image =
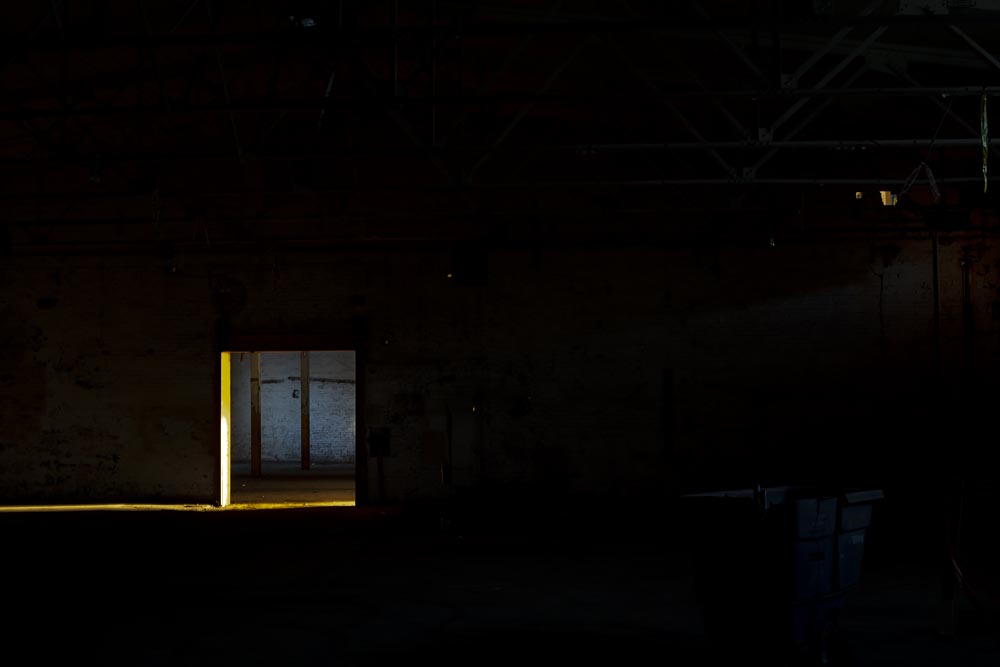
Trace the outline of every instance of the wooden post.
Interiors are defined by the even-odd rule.
[[[258,477],[262,476],[261,463],[262,442],[261,433],[261,397],[260,390],[261,368],[261,354],[254,351],[251,355],[251,476]]]
[[[369,478],[368,461],[369,453],[367,444],[368,430],[366,417],[367,407],[366,379],[367,343],[367,321],[363,318],[357,318],[353,321],[355,357],[355,398],[356,432],[355,469],[355,503],[362,506],[369,502]]]
[[[310,405],[309,382],[309,351],[302,351],[300,361],[300,380],[301,384],[300,393],[301,419],[301,466],[302,470],[309,470],[310,466]]]

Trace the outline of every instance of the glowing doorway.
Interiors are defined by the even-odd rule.
[[[220,461],[223,478],[220,484],[220,505],[237,508],[295,506],[353,506],[355,502],[355,452],[356,434],[355,357],[353,351],[300,351],[237,352],[223,353],[223,405]]]

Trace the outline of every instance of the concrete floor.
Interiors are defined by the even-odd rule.
[[[264,461],[262,465],[262,477],[251,477],[249,463],[233,463],[231,474],[231,500],[232,504],[289,503],[304,504],[309,503],[354,502],[355,475],[353,464],[341,465],[329,465],[315,464],[303,471],[298,463]]]
[[[505,665],[556,661],[564,665],[648,663],[690,665],[718,664],[718,651],[704,637],[685,543],[662,514],[630,519],[597,508],[575,507],[578,520],[513,511],[445,519],[437,509],[349,508],[202,513],[165,512],[127,513],[15,514],[0,516],[7,621],[2,627],[3,650],[20,664],[68,661],[108,665],[380,665],[397,663],[446,665]],[[967,623],[956,638],[940,638],[933,630],[939,582],[930,571],[884,563],[866,571],[863,584],[848,600],[843,623],[854,665],[999,665],[1000,645],[991,629]]]

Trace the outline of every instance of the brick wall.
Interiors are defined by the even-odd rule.
[[[512,248],[490,251],[484,285],[462,285],[449,278],[452,252],[424,248],[285,253],[277,266],[272,256],[203,254],[175,257],[2,257],[0,263],[0,497],[9,502],[32,498],[76,500],[213,500],[218,450],[217,328],[223,320],[235,331],[297,334],[341,328],[360,315],[369,321],[366,421],[391,433],[391,455],[383,460],[387,497],[401,499],[442,495],[441,466],[450,446],[456,487],[497,494],[543,490],[566,494],[650,495],[705,485],[828,475],[934,479],[950,467],[989,471],[974,431],[1000,397],[994,378],[1000,364],[999,254],[991,241],[954,235],[941,238],[941,377],[935,371],[931,245],[928,238],[811,240],[767,246]],[[221,279],[246,297],[221,305],[216,290]]]
[[[203,500],[213,497],[218,446],[218,394],[213,379],[218,370],[218,355],[213,353],[213,311],[209,293],[202,280],[179,280],[145,258],[118,257],[37,258],[0,260],[0,420],[0,500],[43,499],[91,501],[114,499],[154,499]]]
[[[316,463],[351,463],[355,459],[355,361],[353,352],[312,351],[310,355],[310,459]],[[301,452],[300,354],[296,352],[262,353],[261,364],[261,393],[262,461],[300,462]],[[251,355],[234,353],[232,357],[232,390],[233,411],[232,454],[234,462],[248,462],[250,455],[250,371]]]

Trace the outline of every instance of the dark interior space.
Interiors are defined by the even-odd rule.
[[[577,2],[510,0],[49,0],[4,4],[0,12],[0,525],[5,617],[0,636],[14,662],[156,665],[383,665],[405,660],[450,665],[528,662],[825,665],[1000,665],[1000,498],[995,460],[1000,399],[1000,140],[990,121],[1000,96],[1000,0],[721,0]]]

